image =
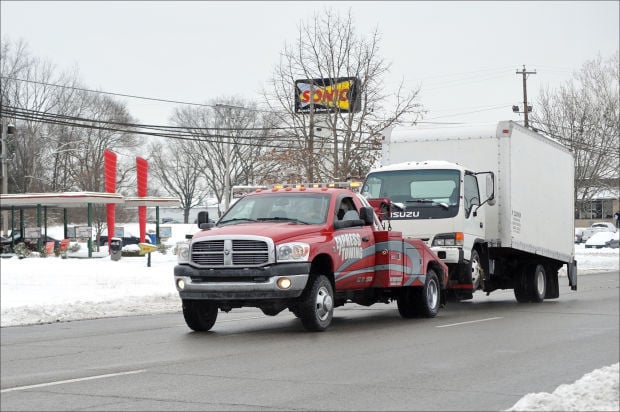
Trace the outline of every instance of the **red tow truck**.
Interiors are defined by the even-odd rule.
[[[448,277],[448,268],[421,240],[403,239],[401,232],[385,230],[370,204],[359,194],[347,189],[323,187],[319,188],[256,189],[234,203],[216,223],[209,223],[207,212],[200,212],[197,225],[202,229],[177,251],[178,263],[174,269],[175,285],[182,301],[183,314],[188,327],[195,331],[209,331],[216,321],[219,310],[227,312],[235,308],[259,307],[265,315],[274,316],[286,309],[292,312],[308,331],[323,331],[331,324],[334,308],[350,302],[366,306],[396,301],[401,317],[434,317],[445,300]]]

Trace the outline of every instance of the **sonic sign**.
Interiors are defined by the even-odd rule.
[[[342,112],[359,112],[361,107],[359,88],[359,79],[351,77],[331,79],[327,78],[319,79],[295,80],[295,113],[309,113],[312,105],[315,113],[323,113],[339,111]]]

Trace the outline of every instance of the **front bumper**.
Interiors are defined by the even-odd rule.
[[[458,264],[463,263],[464,256],[462,248],[458,247],[450,247],[434,246],[430,249],[446,264]]]
[[[188,265],[177,265],[174,269],[175,286],[182,299],[236,300],[278,299],[285,298],[295,298],[301,295],[306,285],[309,275],[310,263],[291,263],[289,264],[277,264],[266,267],[256,268],[212,269],[198,269]],[[291,283],[290,288],[282,289],[277,286],[278,280],[284,277],[290,279]],[[184,280],[184,289],[179,288],[179,280]]]

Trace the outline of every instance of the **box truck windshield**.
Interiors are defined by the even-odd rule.
[[[456,216],[459,210],[460,192],[460,171],[452,169],[410,169],[406,170],[385,170],[369,173],[362,189],[362,194],[369,199],[382,198],[389,198],[393,205],[390,216],[391,220],[408,219],[427,219],[450,218]]]

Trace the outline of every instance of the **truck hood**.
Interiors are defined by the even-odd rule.
[[[320,234],[324,230],[324,225],[308,225],[289,222],[265,222],[253,223],[244,223],[219,227],[214,227],[210,229],[202,231],[194,235],[193,240],[206,240],[207,237],[216,235],[221,236],[252,235],[270,237],[276,244],[288,239],[300,237],[316,234]]]

